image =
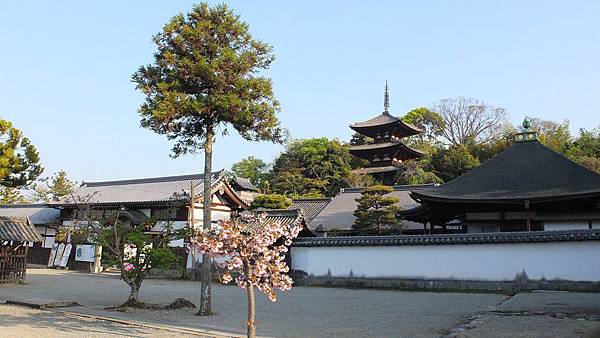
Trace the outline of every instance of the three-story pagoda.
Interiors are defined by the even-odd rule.
[[[387,82],[386,80],[384,99],[384,109],[383,113],[368,120],[350,125],[350,128],[362,135],[373,139],[373,143],[368,143],[357,145],[351,145],[349,151],[353,155],[369,161],[368,167],[358,169],[354,172],[388,176],[388,173],[394,173],[404,161],[422,157],[423,153],[407,146],[402,142],[402,138],[418,134],[422,132],[419,128],[405,122],[389,113],[389,96]]]

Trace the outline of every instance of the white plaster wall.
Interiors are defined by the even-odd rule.
[[[588,221],[544,221],[544,231],[561,230],[580,230],[589,229],[589,225]]]
[[[592,258],[600,256],[600,241],[532,243],[522,244],[486,244],[452,245],[354,247],[291,247],[292,269],[302,270],[316,276],[326,276],[329,270],[333,277],[348,277],[351,272],[354,277],[410,278],[476,280],[488,280],[492,281],[513,280],[518,273],[525,271],[530,279],[560,279],[578,281],[600,281],[600,260]]]

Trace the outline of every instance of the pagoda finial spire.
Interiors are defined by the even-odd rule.
[[[384,112],[385,114],[389,114],[389,97],[388,86],[387,79],[385,83],[384,101]]]

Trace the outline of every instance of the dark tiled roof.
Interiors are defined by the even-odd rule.
[[[28,204],[26,205],[0,205],[0,216],[9,217],[29,217],[29,218],[33,224],[50,224],[57,220],[60,216],[60,210],[50,207],[46,204]]]
[[[24,217],[0,217],[0,240],[5,241],[18,241],[41,242],[42,238],[35,228],[35,227],[28,218]]]
[[[81,187],[71,194],[61,198],[56,204],[71,204],[84,202],[93,204],[145,203],[158,202],[165,202],[173,199],[175,194],[189,193],[192,183],[194,184],[195,194],[200,196],[203,189],[203,179],[204,175],[199,174],[193,175],[186,175],[166,177],[148,178],[126,180],[99,182],[84,182]],[[225,179],[224,173],[221,171],[212,173],[212,185],[214,186]]]
[[[325,230],[344,229],[351,229],[355,221],[355,217],[353,214],[357,207],[356,199],[361,197],[362,188],[348,188],[343,190],[330,201],[317,216],[312,219],[309,223],[309,228],[313,230],[321,224]],[[398,204],[402,209],[408,209],[418,206],[417,202],[410,197],[410,192],[432,187],[435,185],[429,184],[427,185],[404,185],[394,186],[394,192],[387,195],[401,199]],[[416,228],[423,229],[423,224],[405,221],[402,223],[408,228]]]
[[[244,190],[257,191],[259,190],[256,186],[251,183],[250,179],[245,178],[236,176],[232,179],[232,183],[238,186],[242,189]]]
[[[438,187],[413,192],[413,197],[424,200],[471,201],[522,201],[526,199],[534,201],[556,198],[566,198],[581,195],[600,194],[600,175],[577,164],[544,146],[538,141],[514,143],[511,147],[470,171]]]
[[[600,241],[600,229],[593,230],[548,231],[530,232],[508,232],[473,234],[418,235],[386,236],[366,236],[344,237],[325,237],[299,238],[295,240],[293,246],[300,247],[346,246],[370,246],[435,245],[476,244],[519,243],[555,242],[572,241]]]
[[[243,231],[250,232],[255,231],[261,227],[265,224],[275,222],[275,223],[284,224],[301,225],[304,219],[304,214],[303,216],[302,210],[296,209],[264,209],[253,211],[259,213],[266,213],[266,218],[259,222],[250,223]]]
[[[353,129],[356,128],[366,128],[384,125],[397,123],[402,125],[403,129],[411,131],[411,134],[417,134],[423,131],[411,124],[407,123],[396,117],[386,113],[381,114],[376,116],[368,120],[360,122],[355,123],[349,126]]]
[[[333,199],[329,198],[317,198],[313,199],[293,199],[292,203],[288,209],[298,209],[302,210],[306,221],[308,223],[314,219],[329,203]]]

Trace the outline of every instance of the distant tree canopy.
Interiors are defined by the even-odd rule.
[[[22,193],[19,189],[12,187],[0,187],[0,204],[24,204],[29,202]]]
[[[384,196],[394,191],[392,187],[381,185],[374,185],[363,190],[360,198],[356,199],[358,205],[354,214],[356,218],[353,228],[356,229],[369,229],[367,228],[384,229],[394,228],[400,226],[401,222],[395,215],[401,209],[396,204],[400,201],[397,197]]]
[[[407,161],[401,164],[394,178],[394,184],[417,184],[444,183],[457,177],[483,163],[512,145],[514,138],[520,127],[516,127],[506,121],[504,110],[474,99],[458,98],[443,100],[432,108],[415,108],[400,118],[422,129],[424,133],[407,138],[403,140],[408,145],[424,152],[425,156],[419,159]],[[367,166],[368,161],[349,155],[348,146],[366,144],[374,142],[371,138],[355,133],[351,137],[349,144],[342,144],[338,141],[325,138],[297,140],[289,144],[284,152],[276,159],[271,172],[267,175],[271,191],[294,198],[301,196],[308,197],[333,196],[343,187],[367,187],[379,184],[371,175],[357,173],[351,170]],[[600,173],[600,127],[589,131],[582,129],[576,137],[571,136],[568,121],[558,122],[532,118],[532,128],[538,132],[541,143],[553,150],[590,169]],[[440,114],[434,109],[441,109]]]
[[[284,209],[288,208],[291,204],[291,200],[284,195],[276,194],[263,194],[265,195],[260,195],[256,197],[253,201],[251,205],[251,209],[263,208],[270,209]]]
[[[589,131],[582,129],[580,130],[578,138],[566,148],[566,156],[578,163],[600,174],[600,127],[599,127]]]
[[[271,174],[270,185],[272,190],[277,193],[286,195],[307,196],[315,197],[322,196],[333,196],[338,193],[341,188],[348,186],[347,179],[351,169],[350,165],[351,157],[348,151],[348,146],[335,139],[331,140],[324,137],[301,140],[295,140],[288,144],[285,151],[275,160]]]
[[[262,160],[253,156],[249,156],[233,164],[231,168],[231,172],[236,176],[243,177],[249,179],[251,183],[260,188],[264,189],[268,187],[268,175],[269,165]]]
[[[480,144],[492,141],[498,137],[503,125],[507,123],[506,116],[506,112],[504,108],[496,107],[472,98],[459,97],[441,100],[434,106],[433,110],[440,115],[443,121],[444,125],[441,135],[443,139],[452,145],[464,145],[470,143]]]
[[[68,178],[67,174],[64,170],[60,170],[51,177],[43,180],[39,183],[35,185],[34,190],[34,194],[37,200],[41,202],[48,202],[58,200],[60,197],[65,196],[71,193],[75,190],[76,183]]]
[[[11,122],[4,120],[0,118],[0,185],[4,187],[19,188],[23,188],[27,186],[37,179],[42,174],[43,169],[40,163],[39,153],[27,137],[23,136],[22,132],[13,126]]]
[[[425,148],[429,148],[429,146],[437,144],[439,138],[443,133],[445,129],[445,123],[443,119],[439,114],[424,107],[420,107],[412,110],[402,117],[402,121],[409,123],[424,131],[422,133],[414,136],[416,146],[421,149]]]

